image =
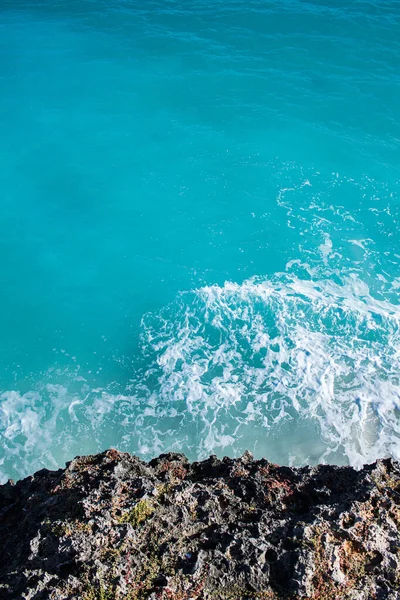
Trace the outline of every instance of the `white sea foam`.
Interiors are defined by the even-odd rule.
[[[211,452],[237,454],[248,448],[255,453],[282,463],[330,462],[349,463],[357,467],[378,457],[390,455],[400,459],[400,306],[372,296],[366,284],[354,272],[337,282],[329,278],[317,278],[318,272],[295,260],[286,272],[269,279],[253,278],[240,283],[228,282],[181,294],[175,302],[159,313],[146,315],[143,320],[141,337],[144,366],[125,394],[115,394],[103,389],[89,389],[80,375],[57,385],[47,384],[39,391],[21,394],[16,391],[2,392],[0,407],[0,424],[3,440],[1,475],[4,480],[11,472],[22,475],[42,466],[54,467],[76,453],[93,452],[112,445],[149,456],[168,449],[186,451],[192,458],[205,456]],[[331,252],[331,245],[327,242],[321,250],[325,257]],[[299,278],[296,273],[300,268],[309,278]],[[71,380],[76,388],[71,392]]]
[[[192,295],[183,295],[175,313],[163,314],[144,323],[145,339],[157,356],[159,385],[155,391],[165,403],[184,402],[186,414],[202,422],[205,434],[200,439],[199,447],[203,454],[228,447],[232,451],[249,448],[264,448],[280,462],[289,462],[289,454],[297,464],[309,460],[347,462],[357,466],[384,454],[400,457],[398,414],[400,406],[399,374],[400,370],[400,310],[398,306],[372,297],[367,285],[353,274],[339,284],[329,280],[302,280],[288,273],[270,280],[251,279],[240,284],[230,283],[202,288]],[[293,454],[291,433],[299,436],[301,455]],[[229,437],[223,436],[228,424]],[[280,447],[279,453],[274,448],[275,442]]]
[[[166,450],[185,451],[193,460],[212,453],[238,455],[246,449],[277,462],[297,465],[320,462],[360,465],[386,455],[400,459],[400,308],[398,302],[399,279],[389,275],[387,267],[397,256],[391,252],[378,254],[370,237],[360,234],[356,211],[353,216],[339,206],[319,201],[315,179],[280,190],[277,202],[301,231],[308,231],[299,259],[290,261],[284,273],[205,287],[180,294],[174,302],[159,312],[144,315],[141,328],[141,354],[133,363],[134,376],[127,389],[93,388],[78,369],[47,374],[39,388],[24,394],[15,389],[0,393],[0,478],[24,476],[44,466],[53,468],[78,453],[96,452],[112,445],[149,457]],[[305,204],[290,205],[290,194],[301,187]],[[378,227],[390,227],[383,210],[377,210]],[[348,262],[341,253],[350,246],[358,253]],[[381,204],[384,196],[378,189]]]

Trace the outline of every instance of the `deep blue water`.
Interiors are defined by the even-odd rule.
[[[247,449],[284,465],[323,462],[360,465],[385,454],[400,458],[400,226],[400,6],[397,0],[314,0],[136,1],[121,0],[1,0],[0,5],[0,191],[1,197],[0,278],[0,478],[24,476],[43,466],[53,468],[74,456],[114,446],[148,458],[164,450],[184,450],[192,460],[213,453],[237,455]]]

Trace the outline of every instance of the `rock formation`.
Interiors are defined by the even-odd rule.
[[[146,463],[126,453],[110,450],[101,454],[77,458],[58,471],[43,470],[21,481],[0,486],[0,598],[70,600],[202,600],[234,599],[297,600],[303,598],[318,600],[347,600],[400,599],[400,465],[390,459],[380,460],[357,471],[349,467],[322,466],[299,468],[280,467],[265,460],[254,460],[249,453],[238,459],[209,460],[190,464],[182,454],[167,454]]]

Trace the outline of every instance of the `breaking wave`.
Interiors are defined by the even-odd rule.
[[[230,282],[180,294],[174,303],[158,313],[144,316],[141,328],[141,355],[135,367],[136,375],[123,394],[104,388],[92,389],[79,373],[55,373],[58,384],[46,382],[41,389],[23,395],[15,391],[1,394],[0,425],[3,432],[2,466],[4,479],[9,471],[25,474],[42,465],[55,466],[74,453],[93,452],[112,445],[149,457],[166,450],[184,451],[192,458],[201,458],[211,453],[236,455],[247,449],[281,463],[300,465],[319,462],[349,463],[357,467],[380,456],[390,455],[400,459],[400,307],[386,298],[377,298],[357,274],[351,273],[341,279],[333,273],[324,278],[309,265],[294,261],[288,265],[287,272],[269,279],[253,278],[239,284]],[[321,252],[330,252],[328,240]]]
[[[289,250],[302,258],[288,263],[285,272],[181,292],[171,304],[142,318],[137,355],[119,358],[131,364],[130,383],[101,385],[73,361],[69,369],[50,369],[30,391],[12,390],[0,392],[0,478],[22,477],[42,467],[55,468],[74,455],[95,452],[113,446],[149,458],[163,451],[184,451],[190,459],[202,458],[212,453],[238,455],[246,449],[279,463],[294,465],[323,462],[359,466],[387,455],[400,459],[400,314],[399,297],[400,279],[393,276],[397,268],[398,207],[397,188],[366,179],[359,182],[334,175],[327,181],[318,174],[292,173],[289,167],[285,176],[290,184],[278,192],[276,206],[286,214],[288,230],[298,232],[299,248]],[[342,186],[351,186],[352,213],[340,206]],[[386,252],[380,252],[373,239],[385,239]]]

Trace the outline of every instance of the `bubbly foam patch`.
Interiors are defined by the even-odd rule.
[[[400,459],[400,308],[398,302],[397,249],[399,204],[396,190],[367,178],[359,182],[334,175],[327,181],[318,173],[304,173],[290,167],[276,176],[289,182],[278,191],[275,205],[287,215],[288,227],[298,231],[301,242],[296,259],[288,263],[285,273],[210,286],[179,294],[174,302],[159,312],[144,315],[141,326],[140,353],[132,359],[132,380],[127,387],[112,385],[98,387],[75,365],[67,371],[53,370],[43,376],[33,390],[23,394],[19,389],[0,392],[0,479],[24,476],[42,467],[55,468],[77,454],[96,452],[112,446],[150,458],[163,451],[184,451],[190,459],[204,458],[211,453],[239,455],[246,449],[279,463],[297,465],[325,462],[357,466],[387,455]],[[340,205],[343,186],[350,186],[353,205],[350,210]],[[373,240],[384,239],[387,252],[379,252]]]
[[[203,288],[191,296],[183,295],[174,312],[145,319],[145,350],[157,356],[159,388],[157,392],[166,404],[185,403],[185,419],[192,418],[202,423],[203,433],[200,442],[201,453],[226,449],[236,452],[249,448],[257,454],[272,456],[280,462],[301,464],[308,461],[349,462],[356,466],[388,454],[400,456],[398,416],[400,398],[399,377],[400,370],[399,331],[400,309],[388,301],[373,299],[366,284],[353,274],[342,282],[305,280],[289,273],[270,280],[251,279],[242,284],[226,283],[223,287],[213,286]]]
[[[3,435],[1,466],[3,480],[10,474],[24,475],[41,466],[54,467],[75,454],[116,446],[149,457],[166,450],[184,451],[192,458],[201,458],[211,453],[236,455],[247,449],[281,463],[297,465],[320,462],[349,463],[357,467],[378,457],[390,455],[400,459],[400,327],[400,307],[388,301],[374,298],[366,284],[354,273],[335,283],[332,279],[316,279],[310,266],[293,263],[286,272],[271,279],[250,279],[240,284],[229,282],[181,294],[174,303],[157,314],[148,314],[143,319],[141,335],[142,355],[138,374],[124,394],[116,394],[106,389],[90,389],[82,377],[68,372],[57,386],[48,382],[40,390],[22,395],[15,391],[1,393],[0,424]],[[298,277],[299,269],[308,275],[307,279]]]

